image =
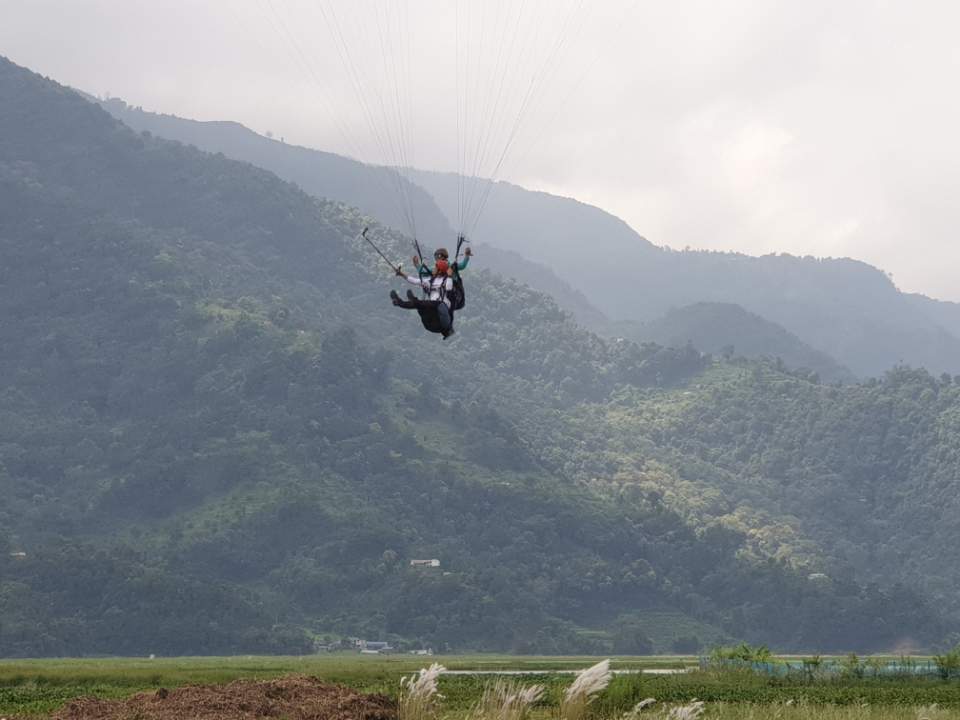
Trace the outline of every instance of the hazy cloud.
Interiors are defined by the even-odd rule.
[[[960,301],[953,276],[960,249],[955,239],[960,218],[956,187],[960,187],[960,101],[954,89],[960,68],[959,5],[949,2],[724,0],[667,3],[597,0],[589,6],[506,170],[505,179],[590,201],[619,215],[654,242],[672,246],[856,257],[890,270],[902,288]],[[271,130],[288,141],[348,153],[365,144],[361,111],[316,2],[293,0],[0,0],[0,53],[60,81],[98,94],[111,93],[145,108],[203,119],[235,119],[261,132]],[[410,2],[411,66],[404,100],[411,115],[414,158],[421,166],[456,168],[456,4],[448,0]],[[335,1],[369,83],[383,81],[374,64],[381,55],[372,1]],[[534,1],[526,5],[543,27],[525,37],[530,46],[521,64],[529,72],[547,52],[563,3]],[[476,32],[490,8],[521,7],[503,0],[461,1],[461,24],[471,11]],[[510,29],[488,26],[485,57],[493,64],[494,34],[506,45]],[[460,51],[467,53],[473,46],[461,35]],[[517,98],[523,89],[508,84],[507,91]]]

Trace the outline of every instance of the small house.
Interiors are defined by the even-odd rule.
[[[362,643],[360,650],[361,654],[384,654],[392,652],[394,648],[390,646],[388,642],[376,641],[361,641]]]
[[[410,559],[410,567],[425,567],[436,568],[440,567],[440,563],[439,559]]]

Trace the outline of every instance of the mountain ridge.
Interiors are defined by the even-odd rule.
[[[699,302],[732,303],[779,325],[862,376],[877,375],[902,362],[929,368],[933,373],[960,369],[960,335],[951,334],[945,327],[956,328],[960,315],[960,305],[931,301],[918,313],[918,302],[898,290],[885,273],[859,260],[803,257],[781,253],[755,257],[739,253],[708,251],[678,251],[653,245],[610,213],[572,200],[498,181],[490,195],[498,211],[488,211],[481,219],[474,234],[477,241],[510,248],[554,268],[559,277],[581,291],[614,321],[650,322],[673,308]],[[411,175],[433,195],[448,218],[454,218],[454,177],[448,174],[420,171]],[[589,258],[596,253],[615,262],[591,263]],[[552,242],[556,237],[567,237],[568,243]],[[595,217],[602,220],[602,228],[590,222]],[[551,224],[550,218],[564,218],[561,224]]]
[[[884,273],[858,260],[804,258],[782,254],[753,257],[738,253],[675,251],[653,245],[617,217],[582,202],[497,181],[474,238],[479,244],[514,253],[551,271],[528,273],[522,280],[549,293],[558,293],[557,280],[572,287],[588,304],[613,321],[652,322],[674,308],[701,302],[733,303],[780,326],[861,376],[875,376],[902,362],[930,368],[932,372],[960,372],[960,306],[933,300],[926,302],[899,292]],[[106,109],[135,127],[263,166],[315,194],[337,198],[402,230],[406,221],[383,195],[369,192],[372,169],[330,154],[285,145],[230,124],[231,138],[218,137],[219,125],[144,112],[115,99],[100,102]],[[421,171],[405,173],[417,200],[425,245],[449,245],[454,232],[457,181],[450,174]],[[600,320],[579,297],[561,292],[560,303],[585,322]],[[595,262],[596,253],[615,262]],[[595,326],[606,335],[611,332],[607,325]],[[497,269],[506,270],[511,263],[501,262]]]
[[[825,354],[815,350],[781,327],[734,304],[704,302],[669,310],[662,318],[640,325],[625,325],[623,331],[625,335],[641,341],[647,341],[670,347],[677,347],[690,343],[699,350],[717,355],[731,356],[736,354],[748,357],[777,357],[790,368],[811,370],[826,382],[853,382],[856,378],[850,371]]]

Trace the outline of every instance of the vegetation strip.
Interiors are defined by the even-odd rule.
[[[223,685],[242,678],[261,682],[292,675],[319,677],[323,682],[343,684],[361,693],[377,693],[397,699],[401,693],[400,680],[416,670],[420,661],[407,658],[371,658],[352,656],[334,656],[319,658],[209,658],[146,660],[68,660],[0,662],[0,717],[23,716],[42,717],[57,711],[75,698],[124,699],[141,692],[200,685]],[[943,717],[960,717],[960,681],[910,677],[859,678],[855,676],[810,678],[769,676],[742,669],[693,671],[677,675],[623,674],[610,677],[609,684],[590,705],[590,715],[598,718],[619,719],[647,698],[655,698],[661,707],[706,701],[708,717],[746,717],[747,707],[766,708],[782,717],[803,717],[792,707],[830,709],[849,708],[851,713],[865,705],[875,710],[857,717],[900,717],[897,712],[937,705]],[[528,682],[516,677],[438,674],[436,681],[445,715],[464,718],[494,685],[506,683],[516,690],[536,685],[542,688],[533,707],[534,713],[554,715],[563,705],[571,680],[566,670],[579,659],[517,658],[516,665],[555,665],[554,671]],[[476,657],[449,657],[442,662],[456,668],[477,667],[484,660]],[[621,669],[641,669],[645,664],[656,665],[662,659],[620,661]],[[488,659],[489,663],[508,669],[509,658]],[[886,708],[893,714],[876,714],[876,708]],[[579,658],[580,667],[590,660]]]

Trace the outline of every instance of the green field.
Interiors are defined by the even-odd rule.
[[[0,660],[0,715],[48,713],[74,697],[89,695],[107,698],[123,697],[144,690],[193,684],[224,683],[241,678],[266,679],[294,673],[316,676],[332,682],[345,684],[363,691],[396,695],[400,678],[436,661],[453,670],[543,669],[552,670],[576,670],[597,662],[595,658],[571,657],[523,657],[490,655],[421,657],[401,656],[362,656],[350,653],[300,657],[268,657],[256,656],[146,659],[140,658]],[[444,678],[443,685],[447,706],[455,710],[468,707],[478,693],[484,680],[466,676]],[[614,663],[617,668],[681,667],[694,663],[693,657],[627,658]],[[569,676],[548,676],[549,682],[558,685],[569,681]]]
[[[0,718],[45,716],[73,698],[90,695],[117,699],[144,690],[193,684],[223,683],[242,678],[267,679],[294,673],[311,675],[366,691],[396,695],[400,678],[435,660],[452,670],[548,670],[548,674],[520,677],[520,682],[543,683],[548,689],[536,712],[537,717],[556,718],[560,696],[572,677],[559,671],[581,669],[598,661],[593,657],[523,657],[503,656],[371,657],[346,654],[304,657],[252,657],[12,660],[0,661]],[[591,708],[594,718],[619,718],[643,698],[654,697],[658,703],[639,717],[666,717],[666,708],[699,699],[707,702],[703,718],[863,718],[960,719],[960,682],[905,678],[864,679],[842,678],[809,681],[801,678],[771,678],[742,671],[696,672],[673,675],[629,674],[616,676]],[[445,716],[463,717],[492,677],[484,675],[443,676],[440,686]],[[696,664],[691,657],[614,658],[613,669],[680,668]]]

